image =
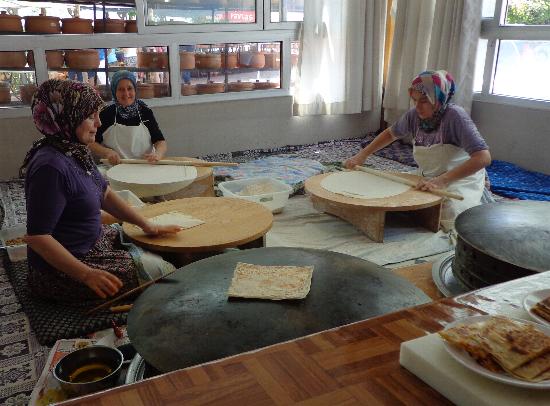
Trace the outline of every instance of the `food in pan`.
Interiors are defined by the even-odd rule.
[[[545,320],[550,322],[550,297],[547,298],[535,304],[536,305],[531,308],[531,311],[537,315]]]
[[[439,333],[447,342],[456,347],[465,351],[481,365],[491,371],[499,373],[508,373],[514,377],[525,381],[536,382],[550,379],[550,337],[532,324],[522,322],[504,317],[492,317],[488,319],[470,324],[460,324]]]

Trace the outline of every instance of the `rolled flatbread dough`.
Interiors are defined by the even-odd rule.
[[[354,198],[369,199],[375,199],[384,198],[397,195],[408,191],[411,187],[407,185],[395,182],[378,176],[363,172],[355,171],[341,172],[334,173],[324,178],[321,182],[321,187],[330,192]]]
[[[166,213],[148,219],[152,222],[157,225],[177,225],[185,229],[191,228],[205,223],[201,220],[177,211],[173,211]]]
[[[120,164],[110,168],[107,172],[107,177],[111,180],[126,183],[144,185],[157,185],[184,181],[190,179],[195,179],[197,176],[197,171],[195,167],[191,166],[159,165],[150,164]]]
[[[228,292],[228,296],[232,297],[255,298],[276,300],[291,299],[301,299],[306,297],[310,289],[313,270],[313,266],[263,266],[238,262],[236,267],[234,273]]]

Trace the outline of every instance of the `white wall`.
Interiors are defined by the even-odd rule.
[[[199,156],[213,153],[228,152],[250,149],[307,144],[321,141],[354,137],[363,135],[367,132],[377,130],[379,126],[377,114],[359,114],[353,115],[297,117],[292,115],[292,98],[288,96],[262,99],[206,103],[152,108],[169,145],[169,154],[175,156]],[[17,176],[19,167],[33,141],[40,136],[30,118],[0,119],[0,180],[10,179]]]
[[[550,174],[550,111],[485,102],[474,102],[472,108],[472,118],[489,145],[493,159],[508,161],[529,170]]]

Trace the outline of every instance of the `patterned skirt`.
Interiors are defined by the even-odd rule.
[[[91,267],[103,270],[115,275],[124,283],[117,295],[138,286],[138,269],[126,246],[121,243],[119,231],[115,228],[108,226],[103,226],[103,233],[89,253],[80,260]],[[103,300],[87,286],[64,273],[53,269],[35,269],[29,266],[29,286],[33,294],[48,300],[75,305],[89,306]]]

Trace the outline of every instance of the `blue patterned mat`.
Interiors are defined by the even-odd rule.
[[[524,200],[550,201],[550,176],[542,173],[529,171],[511,163],[494,159],[492,163],[487,169],[491,185],[491,191],[502,196]]]

